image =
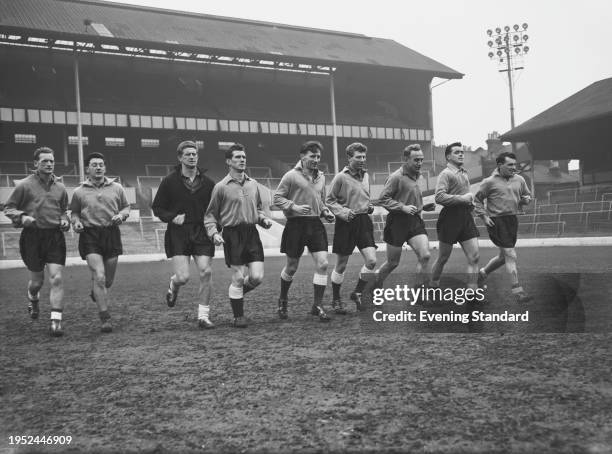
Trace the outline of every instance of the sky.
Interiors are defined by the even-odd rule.
[[[298,2],[283,0],[225,0],[221,1],[165,0],[123,0],[124,3],[295,25],[364,34],[373,37],[392,39],[464,74],[464,79],[450,81],[433,88],[434,141],[439,145],[459,141],[474,148],[485,145],[488,133],[495,131],[502,133],[510,129],[509,93],[506,73],[500,73],[498,63],[489,59],[486,29],[527,23],[530,51],[524,62],[524,69],[517,72],[514,85],[515,120],[517,126],[594,82],[612,76],[612,0],[515,0],[511,2],[475,0],[355,0],[351,1],[313,0]],[[433,79],[432,86],[441,83],[443,79]]]

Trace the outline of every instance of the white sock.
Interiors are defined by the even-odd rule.
[[[199,304],[198,309],[198,318],[199,320],[203,319],[207,319],[209,318],[210,310],[210,306],[208,305]]]
[[[61,311],[53,310],[52,308],[51,313],[51,320],[61,321],[62,319],[62,313]]]

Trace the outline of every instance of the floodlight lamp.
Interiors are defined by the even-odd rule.
[[[493,33],[491,29],[488,29],[486,33],[487,33],[488,36],[492,36],[492,32]]]
[[[527,30],[528,26],[528,25],[527,23],[523,23],[522,26],[523,30]]]
[[[503,44],[502,43],[502,41],[500,37],[499,37],[494,41],[499,45]]]
[[[504,29],[507,33],[508,32],[510,31],[510,27],[509,26],[505,26]]]
[[[528,52],[530,48],[528,47],[530,46],[524,46],[523,48],[523,52],[526,53]]]
[[[514,35],[513,38],[513,39],[516,43],[519,39],[519,36],[518,35]]]
[[[493,41],[488,41],[488,43],[487,43],[489,47],[492,47],[493,45]]]
[[[500,50],[497,51],[497,56],[500,57],[502,56],[502,51]]]
[[[493,58],[494,57],[494,53],[493,52],[489,52],[488,54],[489,58]]]
[[[519,30],[519,26],[520,25],[516,24],[513,26],[514,31],[518,31]]]
[[[529,38],[530,37],[526,34],[524,34],[523,37],[523,41],[524,41],[526,42]]]
[[[518,54],[520,54],[521,50],[520,51],[520,47],[516,47],[515,49],[515,53]]]
[[[501,34],[501,30],[498,26],[495,30],[495,32],[499,34],[500,32]]]

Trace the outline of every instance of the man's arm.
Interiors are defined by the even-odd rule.
[[[164,222],[169,223],[177,216],[178,212],[175,207],[172,207],[171,192],[170,184],[167,178],[164,178],[159,187],[152,205],[153,212],[158,218]]]
[[[385,208],[390,211],[401,211],[404,205],[404,204],[394,199],[398,191],[399,179],[394,177],[394,174],[388,177],[385,183],[382,191],[379,197],[379,205]]]
[[[284,211],[289,210],[294,204],[293,200],[288,199],[289,194],[291,185],[291,179],[289,171],[282,177],[276,190],[273,197],[273,201],[274,205]]]
[[[488,196],[489,187],[486,180],[483,180],[480,186],[478,191],[475,196],[474,201],[474,213],[484,219],[488,217],[485,205],[485,202]]]
[[[19,184],[14,190],[11,194],[5,206],[4,214],[9,218],[10,218],[14,225],[21,225],[21,216],[27,214],[20,209],[25,203],[26,196],[26,192],[23,184]]]
[[[212,239],[214,235],[219,233],[217,226],[219,223],[219,216],[220,206],[222,198],[222,192],[220,189],[220,184],[217,184],[213,189],[211,196],[211,199],[204,216],[204,225],[206,229],[208,237]]]
[[[330,191],[326,198],[326,204],[330,209],[335,216],[345,221],[348,221],[348,217],[351,210],[341,205],[339,201],[339,196],[341,192],[342,188],[342,181],[341,174],[337,174],[332,181]]]

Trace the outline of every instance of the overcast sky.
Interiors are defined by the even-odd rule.
[[[495,0],[400,0],[354,1],[313,0],[298,2],[283,0],[225,0],[221,1],[167,0],[125,0],[121,2],[164,8],[350,32],[391,39],[428,56],[464,74],[464,79],[451,81],[433,89],[434,139],[439,144],[459,140],[474,147],[484,145],[489,131],[505,132],[510,129],[509,99],[506,73],[498,73],[498,63],[489,60],[486,30],[498,26],[528,23],[530,53],[525,61],[525,69],[518,73],[515,84],[515,118],[518,125],[597,80],[612,77],[612,0],[515,0],[511,2]],[[442,81],[434,78],[433,85]]]

